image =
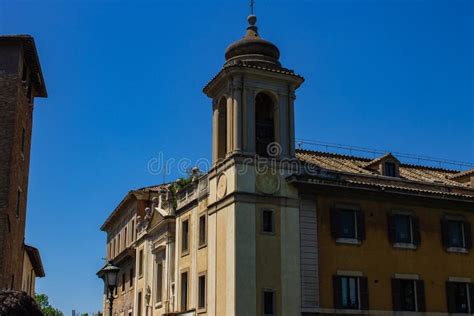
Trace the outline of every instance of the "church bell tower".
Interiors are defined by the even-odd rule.
[[[213,100],[213,164],[235,154],[251,156],[269,156],[282,159],[287,158],[293,158],[295,153],[294,128],[294,110],[295,90],[303,83],[304,79],[292,71],[282,66],[279,60],[280,56],[280,51],[274,44],[261,38],[256,25],[257,17],[253,14],[248,17],[248,26],[245,36],[228,47],[225,53],[226,62],[221,70],[204,88],[204,93]]]
[[[272,43],[261,38],[256,25],[257,19],[252,13],[248,18],[248,26],[244,37],[230,45],[225,52],[225,62],[221,70],[204,88],[204,93],[212,99],[213,119],[213,165],[209,172],[209,195],[207,201],[208,227],[208,291],[210,298],[207,309],[208,315],[274,315],[301,315],[301,283],[299,243],[299,201],[297,189],[285,181],[292,172],[287,162],[295,158],[295,139],[294,108],[295,92],[304,81],[302,77],[281,65],[279,49]]]

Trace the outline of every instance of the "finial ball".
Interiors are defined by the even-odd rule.
[[[250,25],[253,26],[255,25],[257,21],[257,17],[255,15],[251,14],[252,15],[249,15],[247,19]]]

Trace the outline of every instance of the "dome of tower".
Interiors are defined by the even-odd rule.
[[[247,28],[247,32],[243,38],[233,43],[227,48],[225,53],[226,65],[229,64],[240,61],[260,63],[268,64],[272,64],[279,67],[280,65],[279,60],[280,52],[277,46],[270,42],[261,38],[258,33],[258,29],[256,25],[257,19],[256,15],[250,15],[248,18],[249,25]]]

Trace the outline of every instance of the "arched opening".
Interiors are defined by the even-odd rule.
[[[218,113],[218,120],[217,124],[218,126],[217,130],[218,134],[217,139],[217,159],[225,159],[227,151],[227,102],[224,96],[219,102],[217,109]]]
[[[263,93],[259,93],[256,97],[255,102],[255,125],[256,147],[256,152],[258,156],[268,157],[269,155],[267,148],[269,144],[275,141],[275,134],[274,111],[274,105],[273,101],[269,95]]]

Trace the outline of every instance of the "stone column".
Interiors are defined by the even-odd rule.
[[[241,152],[242,148],[242,77],[237,77],[234,81],[233,100],[234,104],[233,109],[233,123],[234,131],[233,135],[234,151]]]
[[[280,106],[280,98],[277,98],[274,102],[274,107],[273,111],[274,111],[273,115],[274,127],[274,142],[278,143],[282,148],[282,139],[285,134],[281,132],[283,128],[281,119],[282,113]],[[277,158],[281,156],[281,151],[280,154],[274,158]]]
[[[213,127],[212,148],[212,162],[215,163],[218,159],[218,144],[219,138],[218,134],[219,130],[219,111],[217,101],[215,98],[212,103],[213,113]]]
[[[233,125],[233,99],[232,95],[227,97],[227,147],[227,151],[225,154],[226,157],[229,153],[233,152],[234,147],[233,144],[233,136],[234,132]]]
[[[289,117],[288,98],[283,94],[279,94],[279,101],[280,111],[279,115],[280,129],[280,135],[279,142],[281,146],[281,151],[280,158],[288,158],[290,154],[290,144],[289,146],[290,130]]]
[[[296,94],[295,93],[294,88],[290,87],[289,89],[288,100],[288,108],[289,128],[289,145],[290,155],[292,158],[295,157],[295,137],[294,106],[294,102],[296,98]]]

